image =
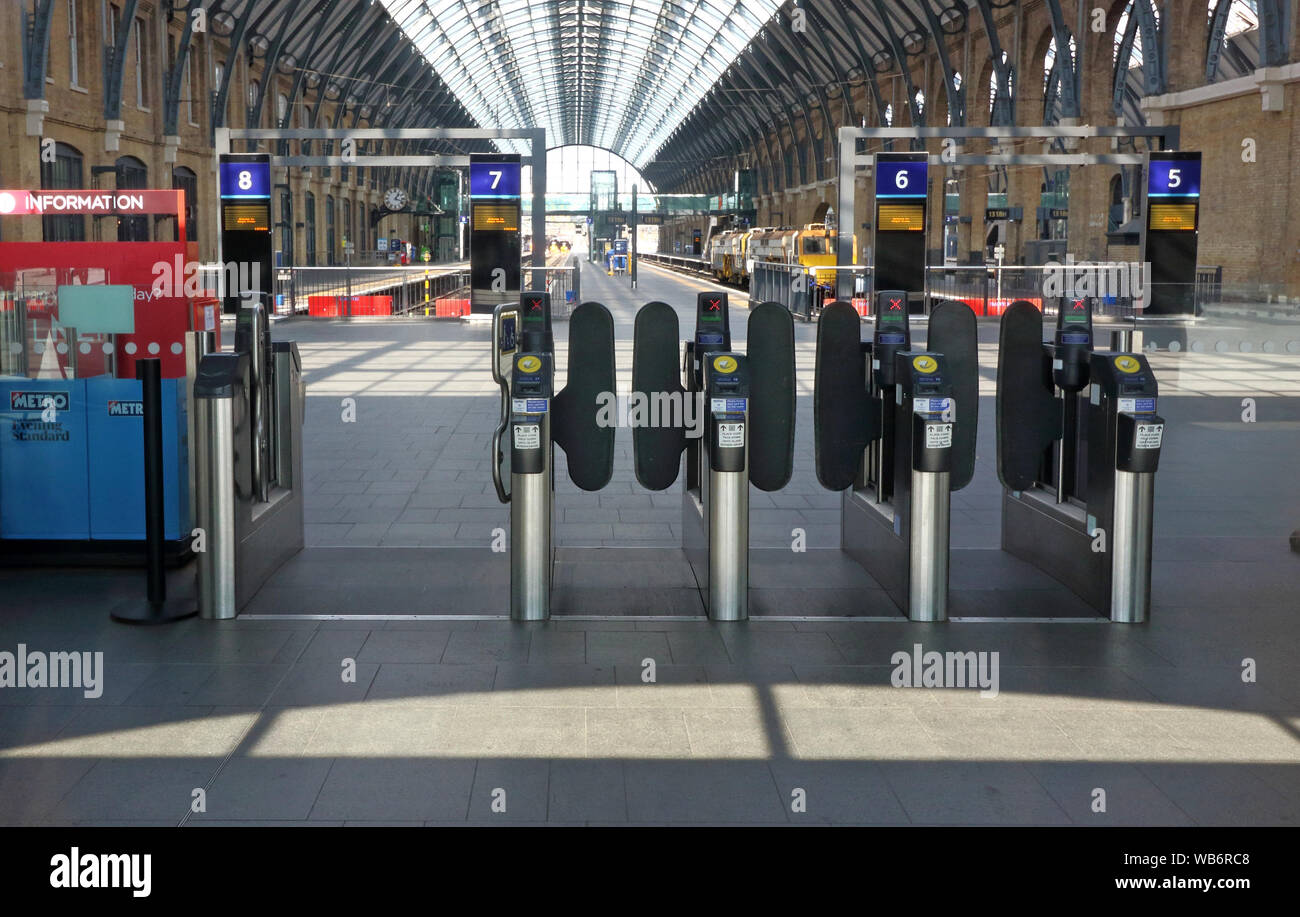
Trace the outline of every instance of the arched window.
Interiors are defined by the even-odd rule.
[[[293,224],[293,211],[292,194],[287,190],[281,191],[280,241],[282,263],[286,266],[294,265]]]
[[[187,241],[199,242],[200,227],[196,216],[198,193],[197,175],[187,167],[179,166],[173,169],[172,176],[172,188],[184,191],[185,200],[184,205]],[[174,239],[179,241],[179,224],[177,223],[174,232]]]
[[[1125,222],[1124,215],[1125,208],[1124,201],[1123,178],[1121,174],[1116,174],[1111,178],[1109,186],[1108,232],[1113,232]]]
[[[68,144],[56,143],[54,161],[41,163],[41,187],[46,190],[61,189],[80,189],[85,187],[83,175],[83,157],[80,151]],[[55,216],[43,215],[43,240],[51,242],[86,241],[86,217],[78,214]]]
[[[327,196],[325,203],[326,243],[326,264],[331,265],[336,264],[336,225],[335,221],[336,213],[335,199],[331,196]]]
[[[131,156],[122,156],[117,159],[115,163],[117,189],[143,189],[148,187],[147,166],[140,160]],[[149,217],[145,216],[119,217],[117,221],[117,240],[121,242],[132,241],[150,241]]]
[[[1059,121],[1062,90],[1060,79],[1053,76],[1057,68],[1057,49],[1055,37],[1050,40],[1043,63],[1044,124],[1055,124]],[[1069,54],[1071,62],[1076,59],[1076,46],[1074,36],[1069,37]]]
[[[993,68],[990,73],[989,86],[989,97],[988,108],[990,113],[993,111],[998,95],[997,69]],[[1013,69],[1008,75],[1008,104],[1015,95],[1015,75]],[[1005,67],[1007,64],[1007,54],[1004,50],[1001,54],[1001,62]]]
[[[962,75],[959,71],[955,71],[952,79],[954,94],[959,94],[962,86]],[[952,121],[952,111],[950,105],[946,117],[946,124],[951,127]]]
[[[342,201],[342,238],[341,242],[344,247],[346,256],[346,247],[349,242],[355,245],[355,238],[352,225],[352,204],[350,199],[344,198]]]
[[[305,234],[305,258],[307,266],[316,266],[316,219],[315,196],[310,192],[306,192],[304,196],[305,224],[304,230]]]
[[[885,126],[892,126],[893,120],[893,107],[892,103],[886,106],[884,113]]]
[[[223,82],[225,78],[225,66],[221,63],[214,63],[214,69],[212,89],[210,98],[215,101],[217,95],[221,90]],[[226,104],[221,111],[219,125],[228,125],[229,99],[227,95]]]
[[[1129,23],[1130,16],[1135,15],[1130,1],[1125,7],[1118,18],[1113,36],[1112,61],[1117,62]],[[1141,40],[1141,29],[1137,28],[1135,32],[1127,66],[1131,69],[1142,66],[1143,56]]]
[[[914,102],[918,118],[924,117],[926,98],[923,90],[919,89],[915,91]]]

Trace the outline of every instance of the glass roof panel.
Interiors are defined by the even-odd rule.
[[[673,131],[780,6],[778,0],[418,0],[381,0],[388,12],[480,126],[510,128],[545,127],[548,146],[588,144],[612,150],[639,167],[651,159]],[[526,142],[500,141],[502,150],[527,153]]]

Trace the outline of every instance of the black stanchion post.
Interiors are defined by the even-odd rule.
[[[165,527],[161,361],[155,358],[137,360],[136,375],[141,382],[144,458],[145,536],[147,597],[144,603],[134,600],[124,600],[110,612],[113,619],[129,623],[164,623],[197,614],[197,603],[191,598],[167,600],[164,558]]]

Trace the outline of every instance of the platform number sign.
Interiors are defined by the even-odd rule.
[[[1159,154],[1153,153],[1150,158],[1148,172],[1148,196],[1152,198],[1190,198],[1194,199],[1199,197],[1201,180],[1201,162],[1199,153],[1169,153]]]
[[[928,174],[926,161],[903,161],[877,156],[875,166],[875,193],[878,198],[924,198],[927,194]]]
[[[470,163],[470,195],[474,198],[516,199],[520,197],[521,185],[521,166],[518,161],[512,162],[481,161]]]
[[[224,199],[270,199],[270,165],[268,160],[252,161],[222,157],[219,174],[220,196]]]

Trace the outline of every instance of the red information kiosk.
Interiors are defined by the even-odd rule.
[[[190,535],[187,355],[190,330],[219,331],[219,301],[203,287],[196,245],[187,241],[182,190],[42,190],[0,189],[0,219],[33,220],[48,216],[87,215],[102,217],[174,216],[178,242],[0,242],[0,560],[31,562],[45,556],[64,564],[80,556],[101,561],[113,555],[138,557],[137,543],[144,538],[142,403],[134,364],[141,358],[159,358],[164,384],[165,533],[171,553],[184,551]]]

